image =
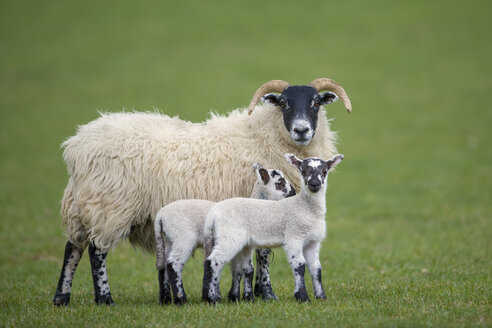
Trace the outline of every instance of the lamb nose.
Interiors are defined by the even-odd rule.
[[[295,132],[301,135],[302,135],[308,132],[309,130],[309,128],[308,127],[304,128],[297,128],[297,127],[293,129],[294,131]]]

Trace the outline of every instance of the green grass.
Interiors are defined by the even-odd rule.
[[[0,326],[212,326],[220,327],[335,326],[492,326],[492,149],[488,143],[492,140],[492,56],[490,3],[485,1],[338,2],[314,1],[233,1],[223,2],[106,2],[4,1],[0,2]],[[186,266],[184,280],[192,302],[184,307],[160,307],[157,303],[157,283],[153,257],[133,249],[124,241],[109,255],[109,277],[117,307],[95,307],[88,261],[85,253],[74,280],[71,306],[59,309],[51,305],[60,269],[65,239],[60,225],[59,204],[67,176],[58,145],[75,131],[76,126],[97,118],[97,110],[118,111],[122,109],[151,110],[154,106],[169,114],[197,122],[206,118],[210,109],[222,113],[246,105],[255,89],[266,80],[281,79],[302,85],[318,77],[330,77],[342,83],[351,97],[354,113],[348,116],[340,103],[328,107],[334,129],[340,132],[339,149],[347,158],[330,179],[327,222],[328,233],[321,252],[324,282],[329,301],[298,304],[292,300],[293,279],[281,249],[276,251],[271,269],[274,288],[281,301],[272,303],[201,305],[200,301],[201,252]],[[227,270],[222,281],[224,294],[230,281]]]

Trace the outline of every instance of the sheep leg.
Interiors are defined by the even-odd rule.
[[[99,250],[92,242],[89,246],[89,254],[92,272],[93,281],[95,293],[95,301],[97,305],[101,304],[112,305],[116,303],[112,299],[108,280],[106,266],[107,254],[109,253]]]
[[[285,251],[294,276],[295,281],[295,285],[294,296],[298,302],[309,302],[310,300],[307,293],[304,280],[305,268],[306,261],[302,253],[302,241],[296,241],[285,246]]]
[[[169,281],[167,269],[165,268],[158,270],[159,292],[159,302],[161,305],[164,304],[170,304],[172,300]]]
[[[187,297],[184,288],[182,277],[182,271],[185,264],[191,255],[195,247],[195,242],[198,238],[195,235],[183,233],[180,238],[179,242],[171,242],[166,236],[166,249],[170,250],[168,255],[166,255],[167,261],[167,270],[174,299],[174,303],[180,305],[187,302]]]
[[[244,274],[244,292],[243,299],[250,301],[254,301],[253,285],[254,267],[252,263],[252,249],[246,246],[240,253],[235,256],[231,262],[232,276],[232,280],[233,278],[231,289],[229,293],[228,299],[231,301],[239,301],[240,297],[240,281]]]
[[[268,258],[271,253],[271,249],[256,249],[256,269],[257,267],[256,275],[254,291],[254,295],[257,296],[262,295],[263,300],[278,300],[278,298],[273,291],[270,279],[269,272],[269,262]]]
[[[243,299],[249,301],[254,301],[253,281],[254,273],[254,268],[252,260],[253,254],[253,249],[246,247],[241,253],[241,257],[242,269],[244,276],[244,292]]]
[[[214,304],[220,301],[220,274],[225,262],[217,260],[213,258],[214,259],[206,259],[204,263],[204,273],[202,295],[202,299],[207,302]]]
[[[178,262],[169,262],[167,265],[167,270],[174,299],[174,304],[181,305],[187,302],[187,297],[184,288],[182,278],[182,274],[183,264]]]
[[[238,302],[240,299],[240,284],[242,277],[243,273],[241,267],[241,266],[236,256],[231,262],[232,281],[230,290],[228,294],[228,300],[232,302]]]
[[[322,283],[321,276],[321,265],[319,259],[320,242],[313,242],[305,246],[304,251],[304,255],[311,275],[314,292],[316,299],[327,299]]]
[[[215,234],[213,240],[208,242],[214,245],[211,254],[206,259],[204,263],[204,273],[202,295],[203,300],[213,304],[220,300],[220,274],[225,264],[234,258],[244,247],[248,243],[247,234],[245,233],[236,233],[235,238],[218,238]]]
[[[168,258],[168,254],[171,247],[170,243],[166,243],[161,232],[157,230],[156,233],[156,265],[158,270],[159,292],[159,304],[170,304],[172,301],[171,290],[168,271],[166,267],[166,259]]]
[[[74,245],[69,241],[67,241],[65,248],[64,258],[61,273],[55,294],[53,300],[53,305],[63,305],[67,306],[70,302],[71,288],[74,274],[83,253],[84,249],[78,247]]]

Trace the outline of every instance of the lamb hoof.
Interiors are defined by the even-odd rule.
[[[207,297],[203,300],[206,302],[212,305],[214,305],[220,301],[220,297],[216,298],[217,297]]]
[[[296,293],[295,296],[297,302],[301,303],[305,302],[309,302],[311,301],[306,292],[304,290],[304,293],[300,292]]]
[[[115,305],[115,303],[110,294],[108,295],[101,295],[98,299],[97,297],[95,301],[97,305]]]
[[[167,305],[172,303],[172,299],[170,294],[166,294],[168,295],[160,295],[159,298],[159,304],[162,305]]]
[[[262,292],[262,299],[266,301],[275,300],[279,300],[277,296],[275,294],[271,288],[269,289],[264,288]]]
[[[67,294],[55,294],[55,295],[52,301],[53,301],[53,304],[57,306],[68,306],[70,302],[70,293],[65,293]]]
[[[248,302],[254,302],[254,294],[252,293],[246,293],[248,294],[244,294],[243,299],[244,300]]]
[[[186,303],[187,303],[187,297],[188,296],[184,295],[181,297],[175,297],[174,302],[175,305],[182,305]]]
[[[240,300],[240,295],[239,295],[236,293],[231,293],[231,291],[228,295],[228,300],[231,302],[239,302]]]

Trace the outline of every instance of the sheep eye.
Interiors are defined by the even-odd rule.
[[[317,98],[314,102],[314,107],[316,107],[316,108],[320,106],[321,104],[320,100],[318,99]]]

